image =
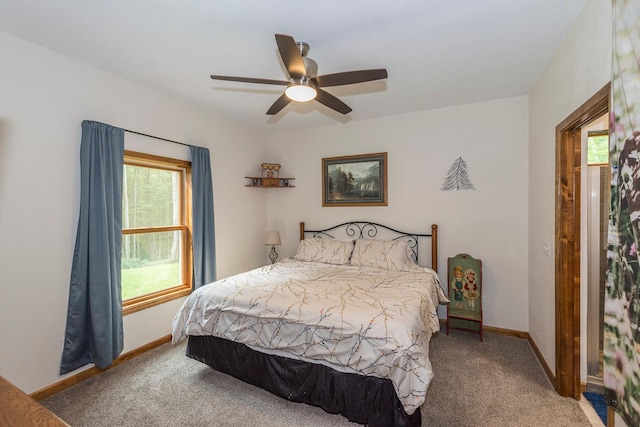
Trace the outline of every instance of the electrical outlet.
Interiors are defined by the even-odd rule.
[[[550,257],[551,253],[550,243],[549,242],[545,242],[543,246],[543,249],[546,256]]]

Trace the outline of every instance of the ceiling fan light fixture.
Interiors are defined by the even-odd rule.
[[[280,85],[287,86],[284,94],[280,95],[267,111],[266,114],[272,116],[277,114],[292,101],[301,103],[315,100],[327,107],[343,115],[349,113],[353,110],[338,98],[321,88],[347,85],[384,79],[388,77],[387,70],[383,68],[379,69],[373,69],[355,70],[317,76],[318,65],[315,61],[307,57],[309,45],[303,42],[296,42],[292,36],[281,34],[275,34],[276,43],[281,60],[286,69],[289,80],[280,80],[246,77],[211,75],[211,79],[270,85]]]
[[[310,85],[308,81],[304,81],[300,82],[296,82],[289,85],[285,91],[286,96],[290,99],[297,102],[307,102],[312,100],[316,97],[317,93],[314,87]]]

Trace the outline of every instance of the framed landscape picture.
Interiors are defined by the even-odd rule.
[[[378,153],[327,158],[322,158],[322,187],[323,199],[322,206],[387,206],[387,153]]]

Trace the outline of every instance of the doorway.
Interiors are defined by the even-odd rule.
[[[578,400],[582,391],[580,383],[580,325],[581,225],[580,193],[581,185],[582,153],[582,129],[590,123],[609,111],[610,82],[556,127],[556,179],[555,234],[555,332],[556,364],[555,388],[561,396],[572,397]]]
[[[586,391],[604,394],[603,369],[604,315],[605,286],[607,271],[607,249],[610,202],[611,170],[609,162],[609,114],[604,114],[582,129],[583,148],[586,148],[582,164],[586,166],[581,177],[586,180],[584,195],[582,226],[582,236],[586,238],[582,246],[586,250],[581,261],[582,279],[582,290],[585,291],[581,301],[584,305],[581,311],[582,327],[581,337],[586,338],[580,349],[583,353],[581,367],[581,383],[586,380]]]

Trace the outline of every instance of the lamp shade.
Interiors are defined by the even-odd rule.
[[[278,231],[268,231],[265,243],[267,245],[280,245],[281,243],[280,236]]]

